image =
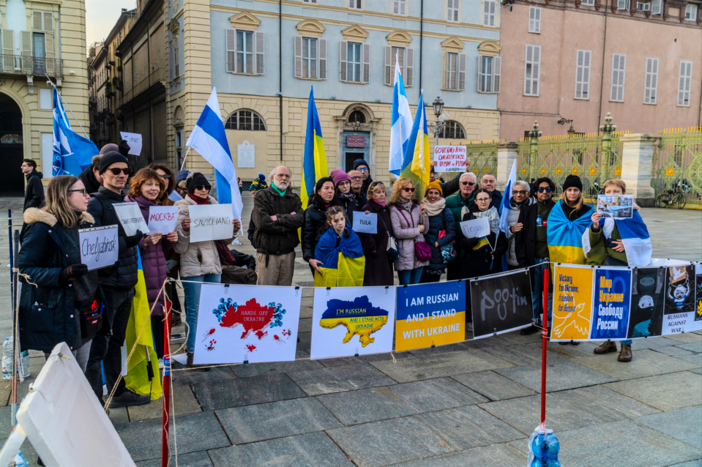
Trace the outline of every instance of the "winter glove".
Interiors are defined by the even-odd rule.
[[[81,277],[88,273],[88,269],[87,265],[83,264],[74,264],[65,269],[61,270],[59,277],[59,282],[63,284]]]
[[[125,243],[128,248],[134,247],[138,245],[141,240],[144,236],[144,234],[139,230],[137,230],[135,234],[132,236],[125,236]]]
[[[118,145],[118,149],[119,153],[128,158],[128,156],[130,149],[131,149],[126,140],[122,140]]]

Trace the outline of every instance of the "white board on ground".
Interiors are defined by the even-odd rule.
[[[311,340],[311,359],[341,357],[388,352],[392,351],[395,317],[395,287],[342,287],[330,289],[315,288]]]
[[[126,203],[115,203],[113,206],[120,222],[127,236],[134,236],[139,229],[142,233],[150,233],[149,229],[138,205],[136,202],[130,202]]]
[[[482,218],[474,219],[466,221],[462,221],[460,225],[462,232],[466,238],[477,238],[484,237],[490,234],[490,226],[488,218],[484,217]]]
[[[240,363],[294,361],[296,352],[301,299],[301,291],[292,287],[245,286],[217,284],[203,284],[201,288],[194,352],[194,364],[219,364]]]
[[[79,238],[81,258],[82,264],[86,264],[89,270],[96,269],[112,265],[118,260],[119,251],[118,230],[118,225],[106,226],[79,230]]]
[[[142,135],[140,134],[124,132],[120,132],[121,138],[126,141],[130,148],[128,154],[136,156],[140,156],[142,148]]]
[[[190,242],[196,242],[214,240],[230,239],[234,236],[232,206],[231,204],[216,204],[212,205],[189,205],[189,216],[191,220],[190,233]]]
[[[178,206],[151,206],[149,210],[148,227],[151,233],[159,233],[166,235],[174,231],[176,227],[178,210]]]

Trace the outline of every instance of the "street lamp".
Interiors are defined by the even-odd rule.
[[[449,117],[448,113],[443,113],[444,103],[440,97],[437,97],[432,104],[434,113],[437,118],[435,123],[428,124],[428,129],[434,132],[435,138],[435,145],[438,145],[439,134],[443,132],[444,128]]]
[[[437,97],[434,101],[432,105],[433,105],[434,113],[437,118],[442,114],[444,103],[440,97]]]

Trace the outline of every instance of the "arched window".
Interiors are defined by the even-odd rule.
[[[362,111],[358,110],[354,110],[350,115],[348,119],[349,124],[350,123],[359,123],[363,124],[367,122],[365,116]]]
[[[253,110],[240,109],[230,114],[225,123],[225,129],[243,131],[266,131],[266,127],[263,118]]]
[[[447,121],[443,131],[439,134],[439,138],[446,139],[466,139],[465,131],[461,124],[456,121]]]

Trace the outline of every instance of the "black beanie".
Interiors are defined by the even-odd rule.
[[[114,151],[110,151],[103,155],[100,160],[99,169],[100,174],[104,173],[108,168],[111,164],[122,162],[128,165],[129,163],[128,159],[124,156],[118,152]]]
[[[578,176],[574,175],[568,175],[563,185],[563,190],[564,192],[569,188],[573,187],[578,188],[581,192],[583,187],[582,184],[581,180]]]
[[[210,183],[203,174],[195,171],[192,175],[187,178],[186,182],[186,186],[188,193],[193,194],[196,186],[203,186],[211,187]]]
[[[354,170],[358,170],[358,167],[363,166],[369,167],[368,163],[363,159],[356,159],[353,163],[353,168]]]

